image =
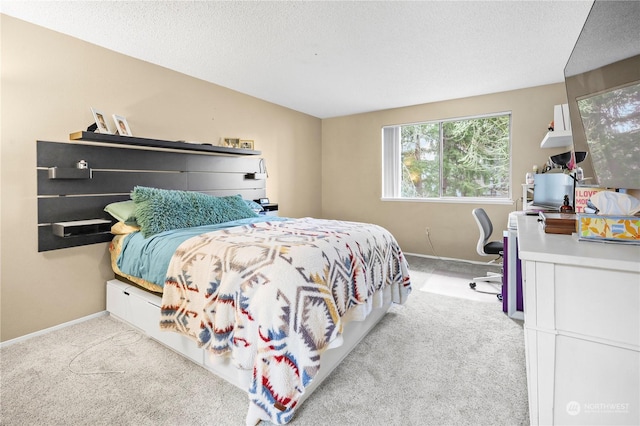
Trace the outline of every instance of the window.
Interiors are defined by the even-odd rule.
[[[383,127],[383,198],[420,199],[510,199],[510,128],[511,116],[508,112],[496,115]]]

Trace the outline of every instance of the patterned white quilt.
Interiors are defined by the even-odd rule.
[[[235,227],[203,234],[185,241],[174,254],[169,267],[163,293],[161,328],[190,336],[213,354],[230,356],[233,363],[239,368],[253,370],[253,380],[248,391],[251,406],[248,413],[259,413],[258,417],[276,424],[286,424],[293,416],[298,400],[320,368],[320,355],[342,332],[344,314],[354,306],[371,304],[370,298],[378,290],[390,285],[394,302],[403,304],[411,289],[406,261],[394,237],[383,228],[370,224],[305,218],[280,222],[267,222]]]

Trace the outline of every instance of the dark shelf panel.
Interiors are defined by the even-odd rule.
[[[260,155],[261,151],[209,145],[187,143],[185,142],[160,140],[136,137],[124,136],[83,131],[70,133],[70,139],[94,142],[110,143],[124,145],[154,147],[213,153],[240,155]]]

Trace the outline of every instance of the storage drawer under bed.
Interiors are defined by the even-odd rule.
[[[192,340],[187,337],[171,332],[161,331],[159,326],[161,298],[159,295],[148,292],[137,287],[117,280],[109,280],[107,284],[107,310],[112,315],[141,330],[150,337],[167,346],[197,363],[202,365],[204,361],[204,351]]]

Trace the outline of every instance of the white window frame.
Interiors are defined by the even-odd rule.
[[[382,192],[381,201],[388,201],[454,203],[493,204],[513,204],[512,197],[513,192],[512,159],[513,155],[512,132],[512,115],[511,111],[443,119],[383,126],[381,131],[382,147]],[[422,124],[439,123],[493,117],[509,115],[509,182],[508,195],[504,197],[428,197],[411,198],[400,196],[402,173],[400,166],[401,161],[400,128],[404,126]],[[443,147],[441,143],[440,149],[441,153],[440,157],[441,167],[444,160],[442,153]],[[442,141],[442,126],[440,126],[440,137]],[[439,177],[442,181],[442,172]]]

